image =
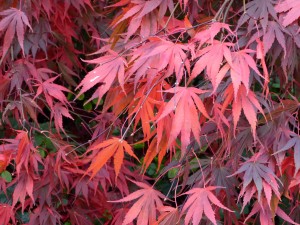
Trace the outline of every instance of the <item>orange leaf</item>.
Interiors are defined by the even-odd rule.
[[[125,141],[124,140],[113,137],[114,138],[105,141],[90,148],[89,151],[102,149],[96,156],[92,162],[86,173],[91,172],[92,172],[91,178],[95,176],[98,171],[103,167],[112,156],[114,156],[114,168],[116,173],[116,177],[117,177],[120,171],[121,166],[123,162],[124,156],[124,151],[131,156],[135,157],[139,162],[139,160],[132,150],[130,145]]]

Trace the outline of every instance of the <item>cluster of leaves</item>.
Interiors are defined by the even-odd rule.
[[[299,224],[300,154],[299,104],[300,89],[299,62],[300,42],[300,4],[298,0],[202,0],[31,0],[8,0],[0,2],[0,174],[0,225],[13,224],[69,225],[110,224],[166,225],[171,224],[239,224],[243,223],[280,224],[284,222]]]

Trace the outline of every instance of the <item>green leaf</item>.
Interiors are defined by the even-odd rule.
[[[37,133],[34,137],[35,141],[35,145],[38,146],[40,146],[44,143],[45,139],[44,135],[38,134]]]
[[[153,176],[156,172],[156,165],[153,163],[151,163],[148,168],[147,170],[147,174],[150,176]]]
[[[92,103],[96,105],[98,102],[98,98],[96,98],[92,100]],[[99,105],[102,105],[103,103],[103,99],[101,99],[99,103]]]
[[[173,179],[175,176],[176,178],[176,176],[178,172],[178,168],[173,168],[169,170],[168,173],[168,177],[169,179]]]
[[[78,97],[78,101],[79,100],[81,101],[85,99],[85,94],[84,93],[82,94]]]
[[[62,200],[62,205],[64,206],[68,205],[68,199],[64,198]]]
[[[67,100],[70,101],[73,99],[74,99],[74,95],[70,92],[68,92],[67,96]]]
[[[132,147],[137,150],[139,149],[143,149],[144,147],[144,143],[138,143],[140,144],[136,144]]]
[[[1,174],[1,177],[7,182],[11,182],[12,181],[12,177],[11,173],[5,170],[5,172],[4,170]]]
[[[43,149],[39,149],[39,152],[42,158],[45,158],[46,157],[46,153]]]
[[[89,111],[93,110],[92,109],[92,105],[89,101],[88,103],[84,104],[83,108],[84,106],[84,110]]]

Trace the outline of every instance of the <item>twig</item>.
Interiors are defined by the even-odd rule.
[[[225,8],[225,7],[229,1],[232,1],[230,0],[225,0],[218,11],[217,12],[213,19],[213,21],[218,21],[219,20],[221,15],[223,12]]]

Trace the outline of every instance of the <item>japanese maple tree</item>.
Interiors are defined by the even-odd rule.
[[[7,0],[0,2],[0,225],[16,224],[43,225],[74,225],[113,224],[120,225],[227,224],[300,224],[300,52],[300,0],[63,0]]]

